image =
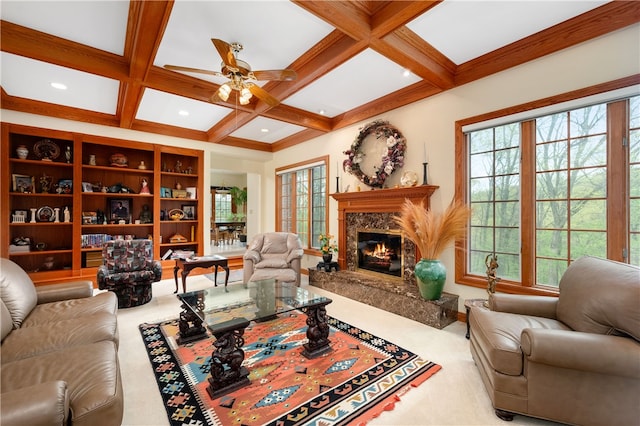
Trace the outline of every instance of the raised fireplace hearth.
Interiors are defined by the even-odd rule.
[[[437,328],[442,328],[457,320],[458,295],[444,293],[437,301],[426,301],[420,296],[413,273],[419,253],[415,245],[404,237],[394,218],[398,215],[406,199],[416,202],[424,200],[427,209],[430,205],[429,198],[438,187],[431,185],[331,194],[338,201],[339,243],[339,272],[330,272],[309,269],[309,284]]]

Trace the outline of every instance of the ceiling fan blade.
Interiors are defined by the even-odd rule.
[[[290,69],[284,69],[282,70],[269,70],[253,71],[253,74],[258,81],[265,81],[269,80],[274,81],[293,81],[297,79],[297,74],[294,70]]]
[[[257,85],[252,83],[246,83],[246,86],[252,94],[272,107],[279,105],[280,101],[268,93],[268,92]]]
[[[221,77],[226,77],[226,76],[219,72],[215,71],[200,69],[180,66],[170,65],[164,65],[164,68],[169,70],[178,71],[197,73],[205,74],[210,75]]]
[[[231,45],[224,41],[219,39],[212,38],[211,40],[221,57],[225,65],[235,68],[237,68],[236,60]]]

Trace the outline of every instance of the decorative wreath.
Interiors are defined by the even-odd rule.
[[[344,152],[348,157],[343,163],[343,169],[354,176],[367,186],[382,188],[387,177],[393,173],[396,169],[401,168],[404,164],[404,154],[406,147],[406,140],[400,131],[386,121],[380,120],[376,120],[363,127],[354,141],[350,149]],[[360,151],[362,144],[367,137],[373,134],[378,139],[384,138],[387,148],[386,154],[382,156],[380,165],[375,167],[376,169],[375,173],[371,176],[366,175],[361,169],[360,165],[363,159],[366,154]]]

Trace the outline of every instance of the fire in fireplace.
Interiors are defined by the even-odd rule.
[[[374,229],[357,229],[357,255],[358,263],[357,269],[361,271],[367,271],[394,277],[402,278],[403,274],[403,237],[401,231]]]

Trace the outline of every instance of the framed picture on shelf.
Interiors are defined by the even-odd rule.
[[[130,223],[132,203],[132,198],[109,198],[107,201],[107,209],[109,216],[109,223],[119,223],[123,220],[125,224]]]
[[[172,190],[169,188],[165,187],[161,187],[161,195],[160,193],[161,198],[172,198]]]
[[[195,220],[196,218],[196,205],[192,204],[182,204],[181,209],[184,213],[184,220]]]
[[[61,179],[58,181],[58,185],[57,192],[61,194],[71,194],[73,191],[73,181],[70,179]]]
[[[24,175],[18,174],[12,174],[12,189],[14,192],[29,193],[33,193],[34,189],[35,181],[33,176]]]
[[[87,182],[82,182],[82,192],[93,192],[93,186],[91,183]]]

